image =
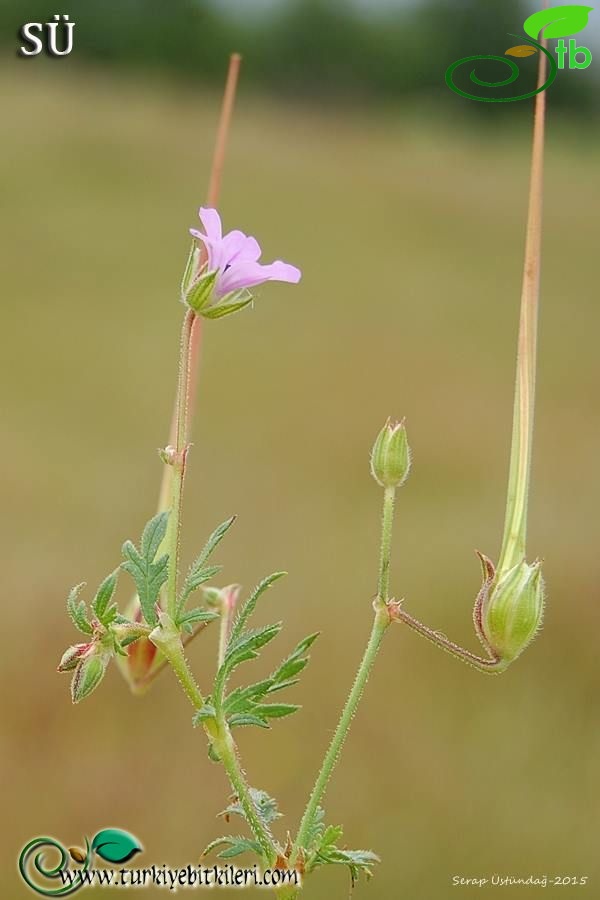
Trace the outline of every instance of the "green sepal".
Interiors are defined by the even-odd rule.
[[[76,668],[71,684],[71,694],[73,703],[77,703],[84,699],[91,694],[103,679],[109,659],[109,655],[101,652],[91,652],[90,654],[82,658]]]
[[[228,296],[236,296],[242,294],[247,295],[242,299],[238,299],[227,302],[220,303],[214,306],[209,306],[201,310],[200,314],[207,319],[214,320],[233,314],[243,309],[252,304],[253,298],[248,291],[240,291]]]
[[[199,267],[201,253],[200,249],[195,242],[192,242],[185,269],[182,277],[181,288],[181,298],[183,302],[186,302],[186,295],[195,273],[199,271],[200,265]]]
[[[201,275],[190,285],[185,294],[185,303],[194,311],[203,315],[207,315],[204,309],[211,301],[215,284],[218,274],[218,270],[207,272]]]

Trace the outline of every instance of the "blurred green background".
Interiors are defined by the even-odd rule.
[[[137,68],[75,50],[69,59],[15,59],[15,32],[6,37],[0,81],[4,136],[0,147],[1,235],[4,297],[1,334],[4,647],[2,655],[3,897],[28,896],[15,868],[19,849],[32,837],[51,833],[71,847],[107,825],[128,828],[145,844],[139,865],[189,863],[226,827],[216,816],[229,792],[222,770],[211,764],[175,679],[165,673],[146,698],[133,698],[113,666],[100,690],[77,708],[70,705],[68,677],[54,674],[61,652],[76,637],[63,608],[69,587],[85,579],[93,588],[118,561],[122,540],[137,536],[155,506],[175,382],[179,324],[178,285],[196,212],[205,192],[227,51],[241,47],[246,54],[220,204],[226,225],[258,235],[267,259],[280,257],[303,267],[302,285],[261,288],[254,311],[207,325],[185,508],[185,564],[217,522],[236,512],[239,522],[218,552],[225,579],[252,587],[263,575],[284,567],[291,575],[266,596],[258,620],[286,619],[285,632],[245,674],[261,675],[307,632],[323,631],[295,696],[304,711],[268,731],[246,730],[239,741],[250,782],[277,796],[284,814],[280,834],[296,825],[367,638],[377,571],[380,493],[368,472],[369,447],[387,415],[407,417],[415,468],[399,499],[392,584],[414,615],[475,649],[470,610],[480,582],[474,547],[497,556],[502,527],[529,162],[529,104],[472,104],[439,86],[444,67],[461,53],[486,52],[487,11],[440,57],[435,88],[388,99],[357,70],[360,89],[338,98],[336,80],[323,77],[323,90],[293,90],[284,54],[271,80],[258,77],[263,50],[224,39],[215,50],[214,73],[189,74],[211,44],[186,49],[187,76],[145,57]],[[529,552],[544,557],[549,601],[543,634],[502,678],[488,678],[457,663],[399,625],[389,633],[326,800],[329,821],[345,823],[348,846],[374,848],[384,860],[372,883],[358,885],[356,898],[431,898],[492,896],[492,888],[452,887],[452,877],[589,875],[588,887],[545,888],[550,895],[598,897],[598,498],[599,492],[597,242],[599,136],[590,116],[557,92],[549,100],[539,390]],[[346,897],[349,881],[342,870],[318,873],[307,886],[307,899]],[[209,630],[189,651],[203,687],[211,684],[217,636]],[[135,4],[140,24],[173,22],[162,6]],[[92,3],[80,10],[96,17],[98,42],[113,20]],[[536,888],[503,888],[502,897],[528,897]],[[586,73],[563,73],[572,94]],[[259,21],[237,15],[238,30]],[[404,36],[422,53],[418,32]]]

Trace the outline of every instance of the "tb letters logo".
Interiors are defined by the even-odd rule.
[[[589,48],[577,45],[577,40],[570,38],[567,45],[563,38],[581,31],[586,27],[592,7],[577,5],[563,5],[540,11],[528,17],[523,24],[528,43],[510,47],[503,56],[493,55],[476,55],[463,58],[451,64],[446,71],[445,76],[446,83],[451,90],[463,97],[482,102],[511,102],[528,98],[550,87],[557,75],[558,69],[585,69],[591,64],[592,54]],[[454,79],[456,70],[464,64],[482,60],[492,60],[501,62],[510,68],[511,73],[507,78],[497,81],[488,81],[480,79],[473,68],[470,74],[470,81],[484,88],[497,88],[506,86],[516,81],[520,73],[517,64],[506,56],[525,58],[540,52],[544,53],[549,62],[549,72],[546,81],[536,89],[514,96],[506,97],[482,96],[471,93],[458,86]],[[555,49],[557,59],[540,41],[549,39],[559,39]],[[509,36],[518,38],[521,36],[512,34]]]

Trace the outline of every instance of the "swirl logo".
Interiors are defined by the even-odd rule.
[[[46,897],[60,897],[72,894],[88,883],[85,877],[95,856],[109,863],[125,863],[143,848],[138,840],[128,832],[114,828],[102,829],[95,835],[91,842],[85,837],[85,849],[74,847],[66,848],[58,841],[51,837],[37,837],[24,846],[17,861],[21,876],[29,888],[36,893]],[[46,859],[49,854],[54,855],[54,864]],[[77,868],[70,870],[71,861],[77,864]]]
[[[592,7],[568,5],[546,9],[529,16],[523,24],[527,43],[514,46],[505,51],[504,56],[483,54],[464,57],[451,64],[446,71],[445,76],[446,83],[451,90],[465,98],[481,102],[512,102],[529,98],[547,89],[555,80],[558,70],[564,68],[567,55],[569,68],[581,69],[589,66],[592,60],[591,51],[586,47],[578,46],[574,39],[569,40],[568,47],[562,38],[580,31],[586,27]],[[510,69],[510,73],[505,79],[490,81],[479,78],[474,67],[470,73],[470,81],[483,88],[494,89],[504,87],[516,81],[520,74],[519,66],[509,57],[525,58],[539,53],[544,53],[549,62],[549,70],[545,82],[534,89],[511,96],[488,96],[472,93],[458,86],[455,82],[455,74],[460,67],[482,60],[491,60],[502,63]],[[554,56],[540,41],[559,38],[555,51],[558,62]],[[510,34],[522,40],[518,35]]]

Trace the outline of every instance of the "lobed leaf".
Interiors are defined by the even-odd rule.
[[[288,573],[285,572],[277,572],[268,576],[262,580],[241,608],[233,624],[228,646],[235,642],[241,635],[249,618],[255,610],[258,600],[267,589],[279,579]]]
[[[155,559],[160,546],[166,536],[169,514],[167,510],[156,515],[149,521],[145,527],[142,535],[140,548],[142,557],[151,561]]]
[[[107,625],[114,621],[118,613],[115,605],[111,603],[116,587],[119,571],[119,567],[110,574],[107,577],[99,586],[92,604],[92,609],[98,619],[102,624]]]
[[[176,624],[190,633],[193,631],[193,626],[199,623],[212,621],[220,616],[217,612],[198,607],[187,612],[180,616]]]
[[[77,602],[81,590],[85,587],[85,583],[80,583],[73,588],[69,594],[67,600],[67,611],[75,627],[83,633],[87,635],[92,635],[93,631],[92,627],[88,620],[86,603],[82,600]]]
[[[343,836],[343,826],[325,826],[324,819],[324,809],[318,807],[308,833],[307,848],[308,854],[307,871],[327,864],[344,865],[349,867],[353,886],[362,872],[368,878],[372,876],[371,866],[381,860],[373,851],[340,849],[336,846]]]
[[[198,557],[192,564],[186,577],[178,602],[178,614],[182,611],[188,598],[192,592],[211,579],[221,570],[222,566],[206,566],[207,560],[235,521],[236,517],[232,516],[221,524],[212,532]]]
[[[245,852],[252,852],[262,858],[262,850],[260,844],[254,840],[240,836],[223,836],[211,842],[203,852],[203,856],[208,854],[215,848],[222,845],[228,845],[226,849],[217,854],[218,858],[229,859],[239,855]]]
[[[302,656],[310,647],[319,633],[315,633],[307,637],[296,646],[292,652],[269,677],[246,687],[238,687],[228,695],[223,705],[224,711],[231,726],[242,724],[252,724],[255,718],[259,718],[261,727],[268,727],[267,719],[282,717],[297,711],[300,707],[294,704],[269,704],[261,702],[271,694],[297,683],[298,679],[289,677],[299,673],[308,664],[308,658]]]
[[[313,867],[330,864],[348,866],[351,875],[352,885],[354,886],[362,872],[367,878],[372,877],[372,868],[373,864],[380,862],[380,858],[373,851],[359,850],[340,850],[333,847],[320,852],[313,863]]]
[[[267,827],[275,820],[282,817],[282,813],[279,811],[277,801],[264,791],[250,787],[249,791],[257,813],[263,824]],[[224,810],[219,814],[228,820],[229,816],[234,814],[246,819],[245,812],[240,802],[236,799]]]
[[[156,555],[166,534],[169,513],[163,512],[152,518],[146,525],[142,537],[139,551],[131,541],[127,541],[123,544],[122,551],[125,561],[120,567],[131,575],[136,585],[140,605],[146,622],[151,626],[155,626],[158,620],[155,608],[162,586],[167,581],[169,559],[167,553],[155,561]]]

